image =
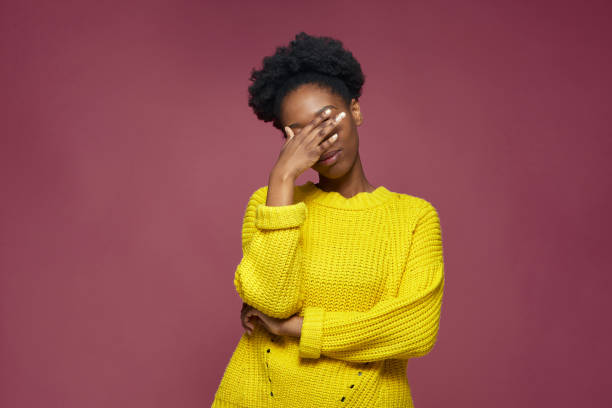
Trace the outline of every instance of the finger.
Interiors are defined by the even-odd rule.
[[[249,334],[251,334],[253,330],[253,328],[249,325],[244,325],[244,330]]]
[[[288,126],[287,126],[284,128],[287,136],[287,140],[289,140],[293,137],[295,136],[292,129]]]
[[[241,322],[242,327],[246,330],[247,329],[248,329],[246,317],[243,315],[240,320]]]
[[[249,310],[248,305],[244,304],[241,310],[240,317],[241,320],[244,320],[245,316],[245,315],[248,311]]]
[[[250,326],[243,324],[243,330],[248,333],[250,334],[252,332],[252,328]]]
[[[324,141],[319,145],[321,151],[320,153],[322,154],[329,149],[333,145],[337,142],[338,138],[338,133],[334,133],[334,134]]]
[[[251,316],[250,316],[248,321],[247,319],[247,326],[252,330],[253,330],[255,325],[254,320],[255,322],[256,318],[255,316]]]
[[[241,310],[241,313],[242,315],[247,312],[250,308],[251,307],[247,304],[245,303],[244,302]]]
[[[322,122],[327,119],[331,113],[331,108],[327,108],[327,109],[318,114],[315,118],[304,127],[300,132],[300,134],[307,135]]]
[[[246,329],[246,324],[248,320],[248,310],[244,310],[241,314],[241,321],[243,325]]]
[[[256,316],[251,316],[247,324],[249,333],[251,333],[253,332],[255,328],[256,322],[258,320]]]
[[[328,138],[346,115],[344,111],[334,117],[329,119],[322,123],[314,134],[312,141],[316,142],[317,145]]]
[[[254,328],[254,324],[252,321],[256,316],[253,311],[249,311],[245,317],[245,323],[249,329],[253,330]]]

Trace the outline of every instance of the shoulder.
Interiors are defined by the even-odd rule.
[[[398,196],[398,200],[401,204],[400,206],[404,215],[406,220],[410,222],[414,228],[419,223],[424,222],[427,220],[434,220],[439,223],[439,215],[436,207],[429,198],[428,199],[410,194],[404,193],[396,193]]]
[[[399,201],[406,207],[414,211],[419,212],[426,210],[436,210],[436,209],[432,202],[428,199],[421,197],[405,193],[396,193],[399,198]]]

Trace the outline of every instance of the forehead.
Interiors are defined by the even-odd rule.
[[[285,96],[281,109],[281,113],[283,121],[287,125],[296,123],[303,125],[312,120],[326,105],[333,105],[341,110],[342,99],[338,96],[332,93],[328,90],[314,85],[303,85]]]

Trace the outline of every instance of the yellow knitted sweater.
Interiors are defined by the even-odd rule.
[[[212,408],[244,407],[248,408],[267,407],[413,407],[411,389],[406,376],[407,359],[426,355],[435,344],[439,327],[444,281],[441,229],[437,211],[428,201],[415,196],[393,192],[380,185],[374,192],[361,192],[348,199],[337,192],[326,192],[309,181],[294,188],[294,204],[282,206],[266,206],[267,185],[257,189],[248,200],[242,227],[242,258],[235,271],[234,286],[243,301],[271,317],[286,318],[296,314],[304,317],[300,337],[274,336],[257,324],[251,336],[243,334],[226,368],[215,395]]]

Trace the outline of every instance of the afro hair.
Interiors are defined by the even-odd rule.
[[[296,35],[294,40],[290,42],[288,46],[278,46],[274,55],[263,57],[263,66],[261,70],[252,69],[250,79],[253,83],[248,88],[249,96],[248,105],[252,108],[258,119],[268,122],[272,121],[274,127],[282,131],[282,125],[279,118],[282,101],[287,94],[301,85],[307,83],[314,83],[340,96],[349,107],[352,98],[356,100],[360,97],[365,79],[360,65],[351,52],[343,48],[342,42],[332,38],[323,36],[319,37],[309,35],[302,31]]]

